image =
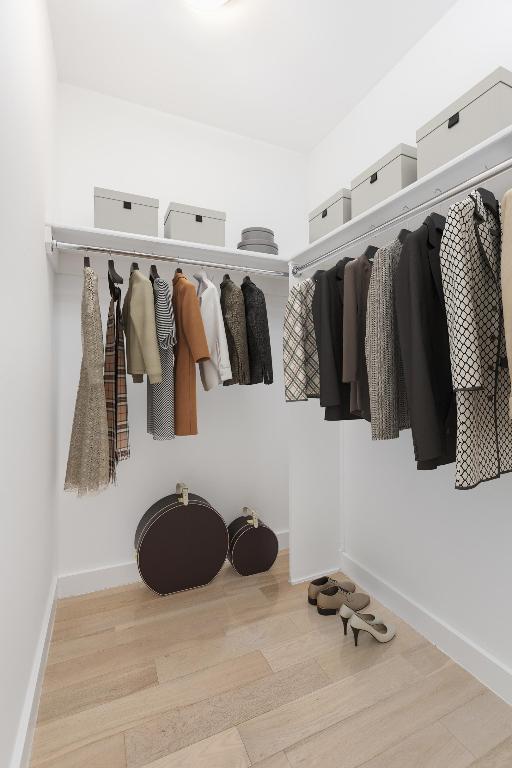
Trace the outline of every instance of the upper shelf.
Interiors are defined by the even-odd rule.
[[[363,250],[370,241],[380,248],[388,242],[393,225],[397,233],[403,227],[411,229],[420,225],[427,214],[429,204],[440,213],[444,214],[457,195],[464,196],[459,187],[487,172],[489,176],[484,185],[499,198],[512,186],[512,168],[508,167],[505,172],[499,167],[512,159],[512,125],[479,145],[410,185],[373,208],[354,218],[298,253],[290,261],[291,266],[300,268],[324,255],[330,254],[322,263],[322,267],[340,256],[332,252],[343,248],[344,255],[352,256]],[[395,217],[400,217],[400,222],[394,222]]]
[[[179,262],[185,265],[189,263],[203,264],[209,266],[217,265],[243,271],[248,270],[288,277],[288,265],[286,260],[261,253],[161,238],[87,227],[73,227],[54,225],[49,225],[47,250],[55,271],[61,273],[76,273],[80,267],[80,260],[76,258],[77,251],[69,245],[86,248],[100,248],[106,251],[99,256],[108,257],[108,250],[117,258],[129,260],[141,258],[141,254],[158,257],[159,261]],[[76,255],[74,261],[69,258],[70,254]],[[89,255],[95,259],[95,252],[91,251]]]

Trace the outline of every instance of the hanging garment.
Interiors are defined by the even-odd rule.
[[[350,409],[352,414],[370,421],[370,406],[365,349],[367,299],[372,267],[367,255],[364,254],[346,265],[344,275],[343,332],[343,381],[350,384],[351,388]]]
[[[263,291],[253,283],[247,275],[243,281],[241,288],[244,300],[250,372],[250,384],[257,384],[263,382],[268,385],[273,383],[273,374],[271,348],[265,297]]]
[[[358,418],[350,413],[350,384],[342,382],[344,270],[350,259],[345,257],[333,267],[322,274],[318,278],[313,299],[313,313],[319,360],[320,378],[320,404],[325,407],[325,420],[334,421]]]
[[[485,206],[480,192],[475,190],[466,198],[450,207],[441,244],[440,259],[448,325],[453,383],[457,400],[457,433],[456,488],[467,489],[512,470],[512,424],[509,418],[508,407],[510,380],[507,362],[501,301],[500,251],[501,237],[499,205],[496,216]]]
[[[370,402],[372,439],[377,440],[393,439],[399,437],[399,430],[410,427],[402,360],[400,353],[394,303],[394,278],[400,259],[402,244],[398,238],[376,252],[370,280],[367,305],[366,338],[365,342]]]
[[[193,275],[198,282],[197,295],[199,299],[202,318],[211,359],[199,362],[200,374],[204,390],[208,391],[215,387],[232,378],[226,335],[218,291],[213,282],[207,278],[206,271],[202,270],[197,274]]]
[[[229,352],[230,363],[232,372],[232,379],[224,381],[224,386],[235,384],[250,384],[250,373],[244,300],[242,291],[226,274],[221,284],[221,305]]]
[[[197,434],[196,376],[196,363],[209,358],[209,352],[201,315],[199,303],[194,286],[182,272],[176,272],[173,281],[173,291],[172,302],[176,327],[176,337],[177,341],[175,371],[175,432],[177,436],[193,435]]]
[[[456,446],[456,400],[452,384],[448,332],[440,264],[440,248],[445,218],[433,213],[426,218],[422,226],[407,237],[403,246],[396,274],[395,302],[401,357],[403,363],[415,456],[418,469],[435,469],[439,465],[455,462]]]
[[[161,382],[152,384],[148,379],[147,386],[147,432],[152,435],[154,440],[170,440],[175,438],[174,409],[174,345],[176,341],[174,315],[169,284],[162,278],[156,277],[153,282],[156,329],[162,375]]]
[[[502,234],[501,280],[504,323],[504,329],[509,369],[512,367],[512,190],[508,190],[502,201],[501,213],[502,219]],[[511,392],[509,403],[509,415],[512,420],[512,394]]]
[[[111,483],[116,483],[116,473],[117,463],[130,457],[125,353],[124,338],[120,305],[120,299],[121,293],[119,288],[114,287],[109,307],[106,336],[104,370],[104,384],[107,414],[109,450],[109,478]]]
[[[292,287],[286,304],[283,331],[283,359],[285,390],[285,398],[287,402],[301,401],[319,397],[320,386],[318,352],[316,342],[312,306],[316,283],[314,278],[309,278]]]
[[[85,266],[81,311],[82,359],[68,458],[64,489],[76,491],[79,496],[103,490],[109,484],[109,449],[107,415],[103,371],[104,356],[101,318],[98,293],[98,278],[92,268]]]
[[[134,383],[142,383],[144,373],[148,374],[149,381],[153,384],[160,383],[162,379],[162,374],[159,351],[156,334],[155,312],[153,290],[150,280],[136,268],[131,273],[128,287],[123,306],[123,324],[126,336],[127,370],[132,376]]]

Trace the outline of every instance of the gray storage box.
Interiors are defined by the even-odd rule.
[[[172,239],[221,246],[225,246],[225,224],[226,216],[224,212],[171,202],[167,209],[164,224],[164,237]]]
[[[351,190],[341,189],[333,195],[309,214],[309,242],[311,243],[347,222],[351,217]]]
[[[440,113],[433,119],[416,131],[417,142],[418,176],[423,176],[475,146],[496,133],[512,124],[512,72],[503,68],[500,67]]]
[[[94,187],[94,227],[145,235],[158,236],[158,215],[159,203],[157,199],[101,188]]]
[[[351,183],[352,203],[352,217],[356,216],[386,199],[406,187],[417,179],[417,170],[416,149],[410,145],[400,144],[354,179]]]

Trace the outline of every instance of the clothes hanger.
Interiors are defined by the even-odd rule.
[[[498,201],[492,192],[482,187],[480,187],[475,190],[481,195],[484,204],[486,208],[492,212],[497,217],[499,213],[499,206]]]
[[[370,261],[372,261],[374,256],[378,249],[376,246],[370,245],[364,250],[363,256],[367,258]]]
[[[90,267],[90,259],[88,255],[87,256],[88,252],[86,249],[86,254],[84,257],[84,261],[83,265],[85,267],[83,268]]]
[[[111,257],[108,261],[108,276],[111,281],[115,284],[123,284],[123,278],[115,269],[114,261]],[[111,256],[111,251],[110,254]]]
[[[437,229],[441,232],[444,228],[446,222],[446,218],[440,214],[434,211],[429,215],[436,229]]]
[[[149,277],[152,283],[154,283],[154,280],[160,278],[156,265],[152,264],[150,268],[150,272]]]
[[[401,229],[398,235],[398,240],[399,240],[401,244],[403,244],[406,238],[410,233],[410,231],[404,228],[405,229]]]
[[[130,273],[131,275],[134,271],[139,270],[139,266],[137,262],[132,262],[130,269]]]

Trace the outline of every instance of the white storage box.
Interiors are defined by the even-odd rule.
[[[358,215],[406,187],[417,179],[417,172],[416,149],[410,145],[400,144],[354,179],[351,183],[352,203],[352,217]]]
[[[100,228],[145,235],[158,236],[158,215],[159,203],[158,199],[94,187],[94,226]]]
[[[351,216],[351,195],[350,190],[345,189],[341,189],[333,195],[309,214],[309,243],[313,242],[350,220]]]
[[[416,135],[417,140],[418,176],[423,176],[473,147],[496,133],[512,124],[512,72],[503,68],[498,68],[492,73],[426,124],[417,130]]]
[[[164,224],[164,236],[173,239],[220,246],[225,246],[225,224],[226,216],[225,212],[207,209],[171,202],[167,209]]]

